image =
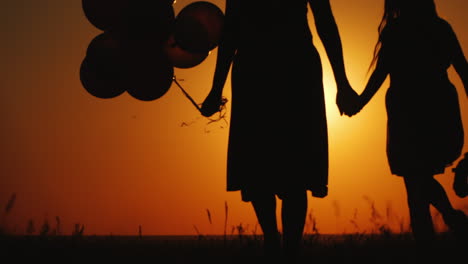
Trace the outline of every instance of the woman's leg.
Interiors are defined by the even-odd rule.
[[[253,199],[251,202],[255,211],[257,219],[259,223],[263,233],[264,239],[264,247],[266,255],[273,256],[279,255],[281,247],[281,243],[280,236],[278,230],[276,215],[276,199],[275,195],[271,194],[272,195],[259,195]]]
[[[282,215],[283,237],[283,241],[285,253],[288,258],[292,258],[296,257],[299,252],[301,245],[302,241],[305,222],[307,211],[307,193],[305,190],[294,193],[290,193],[286,195],[282,198]]]
[[[433,225],[432,218],[430,211],[430,202],[427,197],[424,184],[424,176],[429,177],[425,175],[406,175],[404,179],[407,195],[407,200],[409,209],[410,221],[413,235],[415,239],[419,242],[424,244],[431,243],[433,239],[435,234]]]

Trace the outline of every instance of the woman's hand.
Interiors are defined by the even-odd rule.
[[[206,98],[202,105],[200,109],[201,114],[206,117],[209,117],[218,112],[221,111],[222,107],[225,103],[225,100],[223,100],[222,96],[213,94],[214,93],[210,93]]]
[[[361,106],[359,95],[354,91],[350,85],[346,83],[347,84],[341,84],[338,88],[338,90],[336,98],[336,103],[338,107],[341,116],[342,115],[344,114],[350,117],[356,114],[360,111],[362,107]]]

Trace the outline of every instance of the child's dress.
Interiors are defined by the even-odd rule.
[[[440,18],[427,21],[406,21],[401,18],[384,30],[382,37],[381,59],[390,74],[390,85],[386,95],[386,104],[388,120],[387,143],[387,156],[392,173],[399,176],[419,173],[430,175],[440,174],[457,159],[460,157],[463,146],[464,136],[457,91],[449,79],[447,69],[451,64],[457,40],[455,34],[448,23]]]

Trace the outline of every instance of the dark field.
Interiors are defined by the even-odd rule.
[[[1,236],[1,258],[9,261],[3,263],[110,263],[118,262],[123,263],[269,263],[262,258],[261,237],[257,236],[230,237],[226,239],[222,237],[181,237],[85,236],[74,237],[70,236]],[[304,241],[304,248],[299,263],[432,263],[468,263],[468,246],[456,241],[448,234],[440,234],[434,245],[426,247],[418,247],[408,234],[398,235],[363,235],[357,234],[335,236],[323,235],[305,236]],[[276,263],[289,263],[278,258]]]

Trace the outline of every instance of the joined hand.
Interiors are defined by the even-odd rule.
[[[336,103],[342,116],[344,114],[350,117],[358,113],[361,109],[362,108],[360,100],[360,96],[348,85],[340,88],[338,91],[336,99]]]

